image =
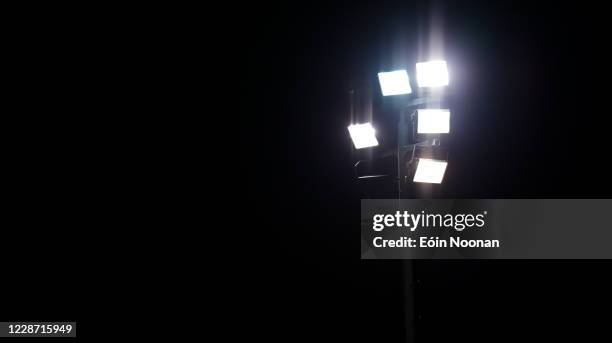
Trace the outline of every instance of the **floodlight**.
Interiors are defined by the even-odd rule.
[[[383,96],[388,96],[404,94],[409,94],[412,92],[407,71],[405,70],[399,70],[395,71],[387,72],[382,72],[378,73],[378,76]]]
[[[356,149],[366,148],[368,147],[377,146],[378,142],[375,135],[375,130],[371,124],[372,123],[366,123],[362,124],[358,124],[350,125],[348,128],[350,135]]]
[[[441,183],[447,166],[447,162],[438,160],[426,159],[419,159],[416,171],[414,177],[413,181],[423,183],[435,183],[439,184]]]
[[[450,110],[446,109],[417,109],[418,116],[417,121],[417,133],[422,134],[441,134],[450,132]]]
[[[419,87],[434,87],[445,86],[449,84],[449,80],[446,61],[442,60],[434,61],[416,63],[417,81]]]

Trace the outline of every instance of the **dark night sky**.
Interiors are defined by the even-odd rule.
[[[243,137],[252,150],[247,158],[251,191],[269,199],[255,208],[258,214],[283,213],[281,223],[269,223],[269,264],[261,271],[262,289],[254,288],[254,296],[264,299],[261,305],[274,311],[275,334],[294,338],[398,342],[404,340],[401,265],[396,261],[359,261],[359,191],[352,178],[351,144],[346,127],[349,123],[348,89],[365,81],[371,83],[399,44],[409,57],[425,35],[432,12],[444,18],[444,41],[453,89],[453,127],[452,150],[442,198],[608,198],[612,193],[609,168],[605,161],[609,154],[607,94],[610,76],[606,11],[594,6],[575,7],[554,2],[536,4],[509,2],[378,2],[348,2],[260,6],[249,11],[245,32],[249,70],[244,89],[247,101]],[[536,330],[539,337],[604,332],[598,309],[611,306],[610,264],[604,261],[452,261],[448,262],[417,262],[417,275],[425,285],[418,295],[417,313],[423,317],[417,324],[417,341],[432,341],[456,334],[458,338],[472,338],[482,331],[495,332],[499,336],[521,337],[522,330]],[[374,82],[374,97],[381,96]]]

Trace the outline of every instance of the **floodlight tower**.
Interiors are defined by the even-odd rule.
[[[395,150],[378,155],[379,159],[393,155],[396,159],[396,171],[392,172],[397,183],[397,198],[402,198],[404,194],[411,194],[407,190],[410,184],[417,183],[442,184],[448,163],[448,147],[445,141],[451,130],[450,123],[451,112],[444,96],[444,88],[449,85],[449,78],[446,60],[434,60],[416,63],[416,91],[414,92],[408,71],[403,69],[379,72],[378,76],[381,92],[384,97],[405,96],[400,98],[404,103],[399,111],[399,117],[397,121],[397,146]],[[363,149],[378,146],[378,141],[374,127],[370,121],[361,123],[353,123],[348,128],[355,149]],[[355,165],[355,173],[358,178],[387,177],[392,175],[379,174],[375,175],[360,175],[358,168],[366,162],[360,159]],[[354,93],[351,93],[351,112],[353,112]],[[352,119],[355,114],[351,113]]]

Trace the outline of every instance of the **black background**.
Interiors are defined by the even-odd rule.
[[[168,149],[172,129],[168,123],[169,102],[177,112],[176,96],[164,86],[180,84],[176,80],[168,81],[166,73],[178,74],[170,57],[190,55],[183,50],[192,48],[175,37],[186,37],[170,30],[188,31],[171,21],[175,13],[166,7],[162,13],[154,6],[79,6],[70,3],[54,4],[29,3],[3,7],[5,33],[3,47],[5,86],[3,90],[2,143],[3,201],[0,257],[2,261],[0,321],[11,321],[77,321],[77,340],[116,340],[126,336],[159,335],[163,332],[179,335],[175,327],[156,325],[163,317],[166,321],[188,318],[177,313],[176,306],[186,302],[178,299],[190,283],[180,279],[192,275],[179,270],[185,266],[183,254],[190,250],[170,251],[183,234],[171,235],[161,227],[171,227],[164,219],[173,217],[173,227],[180,216],[170,215],[171,206],[164,206],[164,211],[150,210],[161,204],[160,195],[167,190],[161,180],[154,189],[149,186],[153,179],[162,180],[157,173],[168,174],[163,165],[178,168],[177,154],[173,154],[175,163],[160,163]],[[72,338],[11,338],[16,341],[76,341]],[[179,285],[180,294],[166,284]],[[163,120],[164,133],[155,124]],[[183,262],[172,264],[170,257]]]
[[[248,9],[237,44],[248,50],[248,79],[244,84],[243,143],[249,153],[243,176],[253,197],[266,199],[256,207],[263,239],[257,247],[257,256],[265,256],[247,289],[257,311],[268,313],[258,329],[273,340],[319,341],[324,340],[399,342],[407,340],[403,294],[402,261],[359,260],[359,191],[352,177],[352,148],[346,127],[350,122],[347,92],[362,75],[375,76],[397,37],[404,37],[404,47],[417,46],[419,34],[412,31],[427,26],[428,13],[442,13],[448,62],[456,98],[453,132],[453,150],[441,198],[607,198],[612,192],[608,159],[609,151],[609,30],[604,6],[585,4],[494,2],[401,2],[397,1],[303,3],[258,5]],[[416,261],[416,339],[420,342],[454,339],[471,340],[581,338],[605,335],[612,301],[609,261],[564,261]]]

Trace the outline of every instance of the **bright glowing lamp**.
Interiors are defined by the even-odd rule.
[[[412,92],[407,71],[405,70],[399,70],[395,71],[387,72],[382,72],[378,73],[378,76],[383,96],[388,96],[404,94],[409,94]]]
[[[365,123],[363,124],[358,124],[350,125],[348,128],[350,135],[356,149],[366,148],[368,147],[377,146],[378,142],[375,135],[375,130],[371,123]]]
[[[449,79],[446,61],[440,60],[436,61],[433,61],[416,63],[417,81],[419,87],[436,87],[445,86],[449,84]]]
[[[429,159],[419,159],[417,167],[413,181],[423,183],[434,183],[439,184],[442,182],[447,165],[446,161],[435,160]]]
[[[422,134],[444,134],[450,132],[450,110],[446,109],[419,109],[417,112],[418,116],[417,121],[417,133]]]

